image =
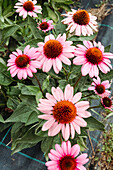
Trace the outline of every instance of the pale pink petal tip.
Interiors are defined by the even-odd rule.
[[[41,13],[42,8],[40,7],[42,6],[34,5],[38,2],[37,1],[29,0],[31,1],[23,0],[19,0],[19,2],[15,4],[14,8],[17,8],[16,12],[19,13],[19,16],[23,16],[24,20],[27,16],[28,15],[32,17],[35,17],[36,19],[37,15],[36,13]]]
[[[82,118],[87,118],[91,116],[90,112],[86,111],[89,107],[89,102],[87,101],[79,101],[81,98],[82,94],[83,93],[79,92],[74,95],[73,87],[69,84],[65,87],[64,93],[58,86],[57,88],[53,87],[51,88],[52,95],[48,93],[46,93],[46,98],[48,99],[41,99],[39,100],[40,102],[37,109],[43,113],[45,113],[43,115],[39,115],[38,118],[46,120],[42,128],[42,131],[44,131],[48,130],[48,136],[54,136],[58,134],[60,132],[62,133],[62,137],[67,141],[70,137],[70,134],[73,139],[76,131],[79,135],[81,132],[80,127],[86,127],[87,125],[86,121]],[[67,107],[68,109],[68,110],[66,109]],[[63,112],[62,110],[63,108]]]
[[[37,59],[39,61],[42,63],[42,68],[43,72],[49,72],[53,66],[54,73],[55,72],[57,74],[61,71],[62,67],[62,62],[67,65],[71,65],[71,62],[69,58],[75,57],[74,56],[75,47],[73,46],[71,41],[66,41],[66,34],[63,34],[61,37],[61,34],[58,35],[56,39],[55,39],[54,35],[50,34],[51,35],[46,36],[43,44],[42,42],[38,43],[39,48],[38,46],[37,50],[39,51]]]
[[[92,86],[88,88],[88,90],[92,90],[98,95],[101,97],[105,94],[108,93],[110,94],[110,91],[106,89],[110,88],[110,84],[108,80],[101,82],[100,78],[98,76],[97,79],[93,78],[93,82],[91,84]]]
[[[93,82],[97,84],[101,83],[100,82],[99,74],[99,70],[105,74],[109,72],[112,67],[112,66],[110,63],[112,62],[108,59],[113,56],[113,54],[104,52],[104,47],[100,42],[96,43],[95,40],[93,43],[89,41],[84,40],[83,42],[84,46],[79,44],[77,46],[75,50],[75,56],[76,56],[73,60],[73,64],[78,65],[82,65],[81,69],[82,75],[82,76],[86,76],[88,73],[91,78],[96,77],[97,77],[97,80]],[[106,86],[107,89],[109,85],[107,82]]]
[[[71,163],[72,167],[72,169],[74,164],[75,169],[79,170],[77,169],[81,168],[79,169],[83,170],[81,169],[85,170],[85,167],[83,165],[87,163],[90,160],[86,157],[88,156],[86,153],[82,154],[79,156],[78,155],[80,151],[80,146],[77,144],[76,144],[71,147],[71,145],[70,141],[65,142],[63,141],[61,145],[61,146],[58,144],[55,145],[55,148],[56,150],[51,149],[49,154],[48,155],[50,159],[51,160],[45,163],[47,164],[45,164],[48,168],[49,169],[53,170],[55,169],[59,170],[63,168],[63,169],[67,169],[67,164]],[[68,160],[67,158],[68,156]],[[73,165],[72,163],[73,161]]]
[[[72,33],[76,35],[79,36],[83,35],[84,36],[89,35],[87,36],[93,35],[93,32],[97,32],[98,31],[97,29],[98,25],[96,21],[95,22],[96,18],[96,17],[89,13],[85,10],[73,10],[72,8],[72,12],[66,12],[68,13],[61,15],[67,17],[61,21],[63,22],[61,23],[65,24],[69,25],[68,26],[66,30],[69,30],[71,34]],[[82,18],[85,20],[81,21],[81,19]],[[80,21],[78,23],[78,21],[80,17]]]
[[[25,79],[28,77],[26,76],[33,77],[33,73],[36,73],[37,72],[37,68],[39,69],[41,68],[41,64],[38,60],[37,62],[37,57],[35,56],[38,56],[37,49],[33,47],[32,46],[31,50],[29,45],[27,45],[24,50],[24,53],[22,53],[22,51],[18,49],[15,50],[18,52],[12,52],[12,53],[9,57],[11,58],[8,61],[8,62],[7,66],[9,67],[8,70],[10,70],[10,73],[13,78],[16,74],[19,80],[23,79],[21,78]]]

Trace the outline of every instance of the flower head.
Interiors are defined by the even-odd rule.
[[[68,12],[65,14],[62,15],[68,17],[64,19],[61,21],[65,24],[68,24],[68,28],[65,30],[70,30],[70,33],[74,32],[76,34],[74,35],[80,36],[81,34],[85,36],[87,35],[90,36],[88,35],[93,35],[93,30],[97,32],[97,22],[95,21],[97,17],[93,16],[90,12],[89,14],[86,10],[78,10],[72,9],[72,12]]]
[[[72,87],[68,84],[65,89],[64,94],[63,91],[58,87],[55,89],[53,86],[52,89],[52,95],[48,93],[46,93],[46,98],[48,99],[40,99],[40,102],[37,109],[41,111],[43,114],[38,116],[39,118],[47,120],[46,124],[45,122],[42,128],[42,131],[45,131],[49,129],[48,134],[48,136],[53,136],[57,135],[60,131],[61,129],[63,137],[66,140],[68,140],[71,133],[71,137],[74,138],[75,134],[75,130],[78,134],[82,133],[80,131],[80,126],[82,127],[86,127],[87,125],[86,121],[82,118],[87,118],[91,116],[91,114],[87,111],[85,110],[89,108],[89,102],[87,101],[78,101],[81,99],[82,93],[80,92],[76,93],[73,97],[73,87]]]
[[[22,53],[22,51],[18,49],[16,49],[16,52],[12,52],[9,57],[11,58],[8,60],[8,62],[7,66],[9,66],[8,70],[10,70],[10,73],[13,78],[17,73],[17,75],[18,79],[22,79],[22,78],[26,79],[28,74],[29,77],[33,77],[33,74],[31,73],[35,73],[37,72],[36,68],[41,68],[41,64],[40,62],[36,60],[37,56],[37,48],[32,47],[30,50],[30,45],[27,45],[24,50],[24,53]]]
[[[62,142],[61,146],[57,144],[56,143],[55,148],[56,150],[51,149],[49,154],[48,155],[51,160],[51,161],[46,162],[46,166],[48,167],[48,170],[50,169],[52,170],[56,170],[54,169],[59,170],[86,170],[86,169],[83,165],[87,163],[89,160],[86,153],[82,154],[79,157],[78,155],[80,151],[80,146],[77,144],[76,144],[71,147],[71,145],[70,141],[66,141],[68,142]]]
[[[110,94],[110,91],[105,89],[111,88],[110,87],[110,85],[108,80],[104,81],[101,83],[101,81],[99,77],[96,78],[98,79],[93,78],[94,83],[93,81],[91,85],[93,85],[87,89],[90,90],[94,90],[94,91],[97,95],[102,96],[106,93]]]
[[[38,29],[44,31],[42,32],[46,32],[54,28],[53,24],[52,26],[53,21],[52,20],[46,21],[46,19],[43,20],[43,18],[41,23],[37,23],[38,25],[37,29],[38,27]]]
[[[75,50],[75,56],[77,56],[75,59],[74,57],[73,64],[78,65],[82,65],[81,71],[83,76],[86,76],[88,73],[91,78],[95,76],[96,77],[98,77],[99,73],[99,68],[103,73],[107,74],[106,73],[110,71],[110,67],[111,69],[112,67],[110,63],[112,62],[108,59],[111,58],[113,58],[113,54],[112,53],[104,52],[104,47],[100,42],[96,43],[95,41],[92,43],[89,41],[84,40],[83,42],[84,46],[82,45],[77,45],[77,48]]]
[[[101,97],[101,102],[105,109],[110,109],[108,110],[113,111],[113,99],[112,101],[113,97],[109,98],[109,94],[104,94],[102,98]]]
[[[37,17],[37,14],[35,13],[41,13],[41,8],[42,10],[41,6],[35,5],[37,2],[36,0],[18,0],[20,1],[16,3],[14,7],[15,8],[17,8],[16,12],[19,13],[19,16],[23,16],[23,18],[26,18],[27,16],[28,15],[32,17],[33,15],[33,17]]]
[[[57,75],[62,68],[62,62],[68,65],[71,65],[71,61],[68,59],[74,57],[74,54],[75,48],[76,47],[72,46],[71,47],[72,41],[66,41],[66,34],[62,34],[64,35],[62,37],[60,33],[56,39],[55,38],[51,33],[50,35],[46,36],[45,39],[44,43],[42,42],[38,43],[38,48],[39,54],[37,60],[41,61],[42,65],[42,69],[44,72],[48,72],[51,69],[52,65],[54,70]]]

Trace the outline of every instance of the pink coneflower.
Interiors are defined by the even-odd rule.
[[[39,54],[37,59],[41,61],[42,65],[42,69],[44,72],[48,72],[51,69],[52,65],[54,70],[57,75],[62,68],[62,62],[67,65],[71,65],[71,61],[68,59],[74,57],[74,54],[75,48],[76,47],[72,46],[71,47],[72,41],[66,41],[66,34],[62,34],[64,35],[62,37],[60,33],[56,39],[55,38],[51,33],[50,35],[46,36],[45,39],[44,43],[42,42],[38,43],[39,49],[38,47]]]
[[[113,97],[109,98],[109,94],[106,94],[104,95],[103,96],[101,99],[101,102],[105,109],[110,109],[108,110],[113,111]]]
[[[38,25],[37,29],[38,27],[38,29],[44,31],[42,32],[46,32],[54,28],[53,24],[52,26],[53,22],[52,20],[46,21],[46,19],[43,20],[43,18],[41,23],[37,23]]]
[[[86,170],[86,169],[83,165],[87,163],[90,160],[86,157],[89,156],[85,153],[84,153],[79,156],[78,155],[80,151],[80,146],[77,144],[76,144],[71,147],[71,145],[70,141],[65,142],[63,141],[61,145],[61,146],[58,144],[55,145],[55,148],[56,150],[51,149],[49,154],[48,155],[51,161],[46,162],[46,166],[48,167],[48,170]]]
[[[106,93],[110,94],[110,91],[105,89],[111,88],[110,87],[110,85],[108,80],[104,81],[101,83],[101,81],[99,77],[96,78],[98,79],[93,78],[94,83],[93,81],[91,85],[93,85],[87,89],[90,90],[94,90],[94,91],[97,95],[102,96]]]
[[[33,17],[37,17],[37,14],[35,13],[41,13],[41,8],[42,10],[41,6],[35,5],[37,2],[36,0],[31,1],[33,0],[18,0],[20,1],[16,3],[14,7],[15,8],[17,8],[16,12],[19,13],[19,16],[23,16],[23,18],[26,18],[27,16],[28,15],[32,17],[33,15]]]
[[[97,32],[97,22],[95,21],[97,18],[98,17],[94,16],[90,13],[89,13],[85,10],[76,10],[72,9],[72,12],[68,12],[65,14],[62,15],[68,17],[62,20],[62,21],[64,24],[68,24],[68,28],[65,30],[69,30],[71,34],[73,32],[76,34],[74,35],[80,36],[81,34],[85,36],[88,35],[88,36],[93,35],[93,30]]]
[[[75,56],[77,56],[75,59],[74,57],[73,64],[78,65],[82,65],[81,71],[83,76],[86,76],[88,73],[91,78],[95,76],[96,78],[99,74],[99,72],[98,67],[103,73],[107,74],[106,73],[110,71],[110,67],[111,69],[112,67],[110,63],[112,62],[108,59],[111,58],[113,58],[113,54],[112,53],[104,52],[104,47],[100,42],[96,43],[95,41],[92,43],[89,41],[84,40],[83,42],[84,46],[82,45],[77,45],[77,48],[75,50]]]
[[[7,66],[9,66],[8,70],[10,70],[10,73],[13,78],[17,73],[17,75],[18,79],[22,79],[22,78],[26,79],[28,74],[29,77],[33,77],[33,74],[31,73],[35,73],[37,72],[36,68],[41,68],[41,64],[40,62],[36,60],[37,56],[37,48],[32,47],[30,50],[30,45],[27,45],[24,50],[24,53],[22,53],[22,51],[18,49],[15,50],[18,52],[12,52],[9,57],[11,58],[8,60],[8,62]]]
[[[87,101],[83,101],[77,102],[81,99],[82,93],[80,92],[76,93],[73,97],[73,87],[72,87],[68,84],[65,89],[64,94],[63,91],[58,87],[55,89],[53,86],[52,89],[52,95],[48,93],[46,93],[46,98],[48,99],[40,99],[40,102],[37,109],[41,111],[42,113],[46,113],[38,116],[39,118],[47,120],[46,124],[45,122],[42,128],[42,131],[45,131],[49,129],[48,134],[48,136],[54,136],[60,132],[61,129],[63,137],[66,140],[68,140],[71,133],[71,137],[74,138],[75,134],[75,130],[78,134],[82,133],[80,131],[80,126],[82,127],[86,127],[87,125],[86,121],[82,118],[87,118],[91,116],[91,114],[87,111],[85,110],[89,108],[89,102]]]

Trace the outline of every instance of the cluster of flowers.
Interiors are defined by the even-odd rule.
[[[73,41],[66,41],[66,34],[59,34],[56,39],[52,34],[49,35],[45,36],[44,42],[39,42],[37,48],[32,47],[31,49],[29,44],[25,47],[24,52],[18,49],[9,56],[10,58],[7,65],[11,75],[13,78],[16,74],[19,80],[26,79],[28,75],[29,77],[33,77],[33,73],[37,73],[37,68],[43,70],[43,72],[49,72],[52,67],[56,74],[60,72],[62,68],[62,62],[67,65],[71,65],[70,58],[76,56],[73,60],[73,65],[82,65],[81,70],[82,76],[86,76],[88,74],[93,80],[92,85],[88,90],[94,90],[95,93],[101,97],[101,102],[104,107],[113,110],[113,103],[110,97],[109,99],[110,92],[108,89],[110,85],[108,80],[101,82],[99,75],[99,70],[106,74],[112,68],[111,63],[109,59],[113,58],[113,54],[104,51],[104,46],[99,42],[97,43],[84,40],[83,45],[79,44],[76,47],[72,45]],[[53,86],[51,90],[52,94],[46,93],[46,99],[41,99],[37,109],[43,113],[37,117],[41,119],[47,120],[42,127],[42,131],[48,130],[48,136],[54,136],[61,131],[62,135],[66,142],[62,142],[61,148],[57,143],[55,146],[56,151],[52,149],[50,150],[49,157],[52,160],[45,163],[49,170],[85,170],[83,164],[88,163],[87,154],[83,154],[78,157],[76,156],[80,153],[80,148],[78,144],[74,145],[71,149],[71,144],[68,140],[71,134],[72,140],[75,136],[75,130],[79,135],[81,132],[79,127],[87,127],[87,122],[82,118],[87,118],[92,115],[86,110],[89,108],[89,101],[79,101],[82,96],[81,92],[74,94],[74,89],[68,84],[65,88],[64,93],[59,87],[55,88]],[[62,20],[62,23],[68,25],[67,30],[71,33],[78,36],[82,35],[84,36],[93,34],[93,30],[97,32],[97,26],[96,17],[92,15],[85,10],[76,10],[72,9],[72,11],[62,15],[68,17]],[[15,6],[16,10],[19,14],[19,16],[23,16],[24,19],[29,15],[34,17],[38,17],[36,13],[41,13],[41,7],[36,5],[36,1],[20,0]],[[44,32],[54,29],[54,26],[52,25],[53,21],[47,21],[44,18],[41,23],[38,23],[38,29]],[[96,79],[93,78],[95,75]]]

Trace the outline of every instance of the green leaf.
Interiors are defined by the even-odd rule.
[[[5,60],[4,62],[3,58],[0,57],[0,63],[4,64],[5,65],[6,65]],[[0,51],[1,53],[1,49]]]
[[[59,80],[63,79],[51,71],[47,73],[49,75],[54,78],[58,80]]]
[[[28,105],[34,108],[36,108],[37,104],[36,101],[35,96],[27,95],[22,95],[22,93],[19,97],[22,101],[23,102],[27,104],[25,105]]]
[[[48,131],[44,131],[40,130],[36,135],[42,137],[48,137]]]
[[[25,126],[30,125],[34,123],[39,121],[38,116],[38,114],[34,111],[33,111],[28,118],[27,122],[26,122]]]
[[[23,127],[23,124],[18,123],[18,124],[16,123],[13,127],[11,132],[12,136],[11,134],[12,138],[12,146],[11,150],[13,150],[12,153],[13,154],[22,150],[22,149],[29,148],[35,145],[43,139],[43,138],[40,137],[35,135],[34,132],[35,126],[37,125],[33,125],[31,128],[27,127]]]
[[[28,23],[32,33],[35,39],[42,39],[42,36],[41,36],[37,27],[37,23],[33,18],[29,16],[28,19]]]
[[[3,38],[5,39],[13,35],[14,35],[15,32],[19,29],[20,29],[20,26],[16,24],[12,25],[11,25],[5,28],[4,27],[3,34]]]
[[[59,21],[58,20],[58,17],[56,13],[47,6],[46,7],[48,12],[48,16],[55,22]]]
[[[41,90],[40,92],[39,90],[36,94],[36,99],[37,105],[39,103],[39,99],[43,97]]]
[[[29,121],[29,117],[33,111],[33,108],[31,108],[32,106],[31,107],[28,105],[24,103],[20,103],[17,107],[13,113],[5,122],[18,122],[27,123]],[[38,113],[38,109],[37,112],[35,113]]]
[[[105,52],[109,52],[111,47],[111,45],[109,45],[105,47],[104,50]]]
[[[6,70],[8,69],[4,64],[0,63],[0,84],[3,85],[7,86],[12,83],[13,80],[12,79],[10,73]]]
[[[87,127],[90,128],[88,129],[92,131],[95,130],[104,130],[104,126],[101,122],[97,120],[93,117],[92,116],[84,120],[87,122]]]
[[[48,89],[47,88],[49,85],[49,77],[51,76],[47,76],[45,80],[43,82],[42,86],[42,90]]]
[[[63,91],[65,87],[65,86],[69,83],[65,80],[61,80],[57,81],[59,82],[59,86]]]
[[[71,9],[70,5],[62,3],[61,3],[57,6],[61,8],[62,8],[67,11],[71,11]]]
[[[18,83],[18,86],[21,91],[22,94],[27,95],[31,95],[35,96],[39,90],[39,87],[35,86],[31,86],[25,85],[21,83]]]
[[[72,4],[74,2],[71,0],[51,0],[54,2],[67,4]]]
[[[57,23],[54,27],[55,31],[57,35],[60,34],[66,33],[66,27],[67,27],[64,23],[63,25],[61,21]]]
[[[48,157],[47,156],[49,152],[52,147],[53,139],[53,137],[48,137],[44,139],[41,143],[41,149],[43,153],[44,151],[44,155],[46,155],[45,159],[46,158],[47,161],[48,159]]]
[[[101,72],[100,73],[100,77],[102,81],[105,80],[112,80],[113,78],[113,70],[109,70],[111,71],[109,72],[106,74],[105,74]]]
[[[18,98],[14,96],[10,97],[9,97],[7,101],[7,107],[13,110],[15,110],[19,104],[20,102]]]
[[[39,81],[42,87],[42,85],[44,80],[46,79],[47,75],[48,74],[38,72],[35,74]],[[38,84],[34,76],[32,79],[31,77],[32,83],[36,86],[38,86]]]
[[[0,115],[0,121],[1,123],[5,123],[3,118],[1,114]]]
[[[26,46],[29,45],[31,46],[29,47],[33,47],[37,48],[37,43],[42,41],[42,39],[36,38],[38,39],[33,39],[29,41],[28,41],[21,45],[18,49],[22,50],[23,51]]]
[[[19,90],[17,86],[11,86],[7,92],[7,95],[12,96],[18,96],[19,95],[21,91]]]
[[[54,136],[53,140],[52,149],[55,149],[55,144],[59,144],[60,145],[61,144],[61,140],[59,134],[55,136]]]
[[[77,138],[77,145],[78,143],[80,147],[80,151],[85,151],[83,150],[87,149],[87,147],[85,141],[83,140],[86,140],[81,137],[80,136],[78,140]]]
[[[0,123],[0,132],[2,132],[6,129],[10,127],[12,124],[13,123]]]
[[[88,40],[86,41],[93,40],[97,35],[97,33],[94,34],[90,36],[82,36],[78,37],[80,36],[75,36],[75,35],[69,38],[68,40],[73,41],[81,41]]]

